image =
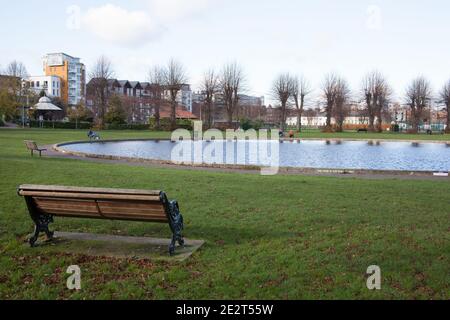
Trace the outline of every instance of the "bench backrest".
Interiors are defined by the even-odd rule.
[[[31,185],[23,185],[18,188],[19,195],[30,198],[38,211],[42,213],[54,216],[84,218],[92,218],[118,220],[140,221],[163,222],[168,222],[168,218],[161,191],[136,190],[124,189],[79,188],[75,187],[50,186]]]
[[[29,150],[37,150],[38,148],[37,144],[35,143],[37,142],[31,141],[25,140],[27,141],[24,141],[26,145]]]

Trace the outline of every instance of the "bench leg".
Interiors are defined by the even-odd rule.
[[[172,257],[173,254],[174,256],[176,244],[176,239],[177,239],[176,235],[173,235],[172,238],[171,245],[170,243],[169,249],[169,253]]]
[[[185,243],[182,233],[183,227],[183,218],[181,214],[180,215],[179,213],[178,218],[176,223],[172,223],[172,226],[173,234],[171,243],[169,247],[169,253],[171,256],[174,255],[177,241],[181,247],[184,247]]]
[[[35,225],[34,233],[32,237],[30,237],[29,242],[29,243],[31,247],[35,247],[36,241],[38,240],[40,232],[40,229],[38,225]]]
[[[39,222],[37,223],[36,223],[33,236],[29,239],[29,243],[31,247],[35,247],[35,245],[38,239],[41,232],[45,233],[47,237],[47,241],[48,241],[52,240],[54,236],[54,232],[50,231],[49,228],[49,223],[53,221],[53,217],[49,216],[44,216],[43,218],[39,218]]]

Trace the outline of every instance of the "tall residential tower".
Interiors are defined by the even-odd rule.
[[[80,58],[76,58],[63,53],[54,53],[52,54],[47,54],[43,59],[44,72],[46,76],[58,76],[61,80],[61,99],[67,104],[72,106],[76,105],[85,100],[86,80],[86,73],[84,64],[80,62]]]

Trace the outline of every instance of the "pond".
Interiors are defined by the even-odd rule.
[[[247,141],[226,141],[220,140],[209,142],[204,141],[196,142],[187,141],[175,143],[163,140],[159,141],[121,141],[65,144],[59,147],[65,151],[98,155],[179,162],[211,164],[244,165],[268,166],[269,162],[263,160],[263,155],[277,158],[277,164],[281,167],[327,169],[346,169],[416,171],[434,171],[446,172],[450,171],[450,145],[443,143],[431,143],[356,141],[288,141],[282,142],[272,141],[261,147],[261,143],[255,140]],[[274,164],[273,158],[270,163]]]

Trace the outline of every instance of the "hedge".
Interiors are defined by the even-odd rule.
[[[193,129],[193,122],[190,120],[178,119],[176,125],[178,130],[179,129],[184,129],[192,131]],[[171,131],[171,124],[170,119],[166,118],[162,118],[161,120],[160,118],[160,126],[159,130],[166,131]],[[149,126],[151,130],[156,130],[156,122],[155,118],[150,118],[149,125]]]
[[[107,124],[106,127],[107,130],[150,130],[150,125],[148,124]]]
[[[72,122],[50,121],[43,121],[42,123],[42,127],[48,129],[48,128],[61,129],[78,129],[87,130],[91,128],[92,127],[92,123],[86,122]],[[41,126],[41,122],[39,121],[34,120],[30,121],[30,127],[33,128],[40,128]]]

